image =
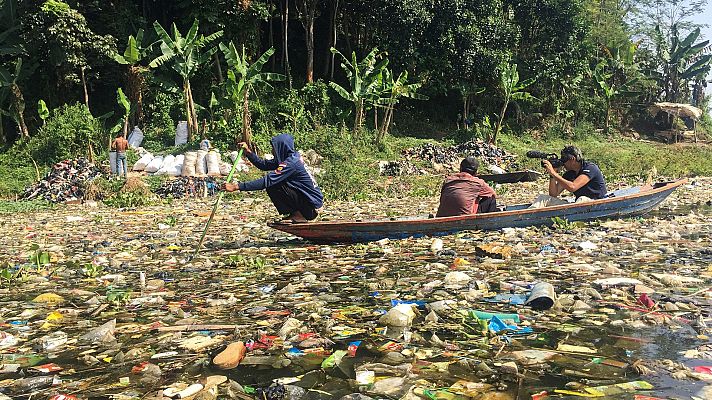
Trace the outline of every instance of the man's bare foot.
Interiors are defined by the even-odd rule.
[[[287,218],[290,220],[294,223],[305,223],[309,221],[302,215],[300,211],[295,211]]]

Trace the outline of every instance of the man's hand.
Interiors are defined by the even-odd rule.
[[[551,176],[552,176],[557,173],[556,172],[549,160],[542,160],[542,163],[544,167]]]
[[[241,142],[238,144],[240,148],[242,148],[245,153],[253,153],[246,142]]]
[[[226,183],[223,188],[225,191],[230,192],[239,192],[239,186],[236,184],[230,183]]]

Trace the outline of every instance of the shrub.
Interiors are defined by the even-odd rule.
[[[145,110],[145,129],[143,129],[145,136],[143,147],[151,151],[159,151],[163,149],[167,146],[173,146],[175,142],[175,136],[176,122],[171,115],[181,115],[179,113],[182,102],[180,94],[174,93],[165,93],[161,91],[157,91],[155,97],[146,102]]]
[[[28,186],[36,180],[36,172],[35,168],[30,161],[26,159],[26,155],[21,155],[11,151],[9,153],[0,155],[0,175],[3,179],[0,179],[0,198],[10,198],[20,193]],[[39,172],[41,176],[44,172],[44,169],[40,167]]]
[[[134,192],[122,192],[108,199],[104,200],[104,204],[111,207],[122,208],[128,208],[146,206],[150,205],[155,204],[154,199],[149,196],[140,193]]]
[[[108,144],[109,137],[104,134],[100,121],[93,117],[84,104],[75,104],[73,105],[65,105],[53,110],[45,125],[25,144],[20,144],[14,149],[26,153],[39,164],[48,166],[64,159],[89,156],[90,148],[96,155]]]

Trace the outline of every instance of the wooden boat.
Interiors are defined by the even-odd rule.
[[[505,211],[483,214],[435,218],[420,217],[386,220],[360,221],[328,221],[298,224],[273,223],[268,225],[275,229],[289,233],[317,243],[339,243],[376,241],[384,238],[397,239],[413,237],[450,235],[465,230],[495,230],[507,227],[522,227],[542,225],[551,225],[554,217],[562,218],[570,222],[627,217],[644,214],[652,209],[665,199],[678,187],[686,183],[686,179],[659,183],[650,186],[640,186],[611,192],[607,198],[586,202],[532,209],[526,208],[531,204],[521,204],[507,207]]]
[[[530,182],[536,181],[542,174],[536,171],[526,170],[500,174],[489,174],[478,175],[476,176],[488,182],[501,183],[507,183]]]

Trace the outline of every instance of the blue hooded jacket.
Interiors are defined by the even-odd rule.
[[[293,136],[286,134],[281,134],[272,138],[271,143],[274,152],[275,158],[271,160],[266,160],[249,151],[246,155],[250,162],[262,171],[271,171],[262,178],[247,182],[240,182],[239,187],[240,191],[255,191],[260,190],[283,183],[305,196],[316,210],[323,206],[323,195],[312,176],[306,169],[301,156],[295,149]]]

